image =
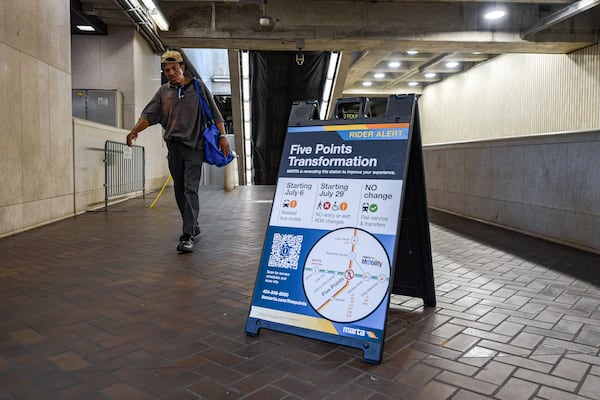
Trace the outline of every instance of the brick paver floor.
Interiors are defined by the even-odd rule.
[[[289,399],[421,399],[425,400],[524,399],[600,399],[600,256],[587,253],[431,210],[430,221],[437,303],[436,308],[424,308],[421,299],[394,295],[388,315],[383,362],[379,365],[365,363],[359,350],[267,330],[252,338],[244,330],[274,188],[269,186],[239,187],[230,192],[210,188],[202,192],[201,233],[195,253],[179,256],[175,250],[180,224],[172,192],[164,193],[154,208],[148,208],[155,194],[111,206],[108,212],[91,212],[0,240],[0,399],[127,399]]]

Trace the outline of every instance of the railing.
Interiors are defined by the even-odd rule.
[[[105,167],[105,210],[107,210],[109,198],[115,196],[138,191],[142,191],[145,196],[145,158],[144,147],[135,145],[130,147],[123,143],[107,140],[105,143],[105,155],[104,159]]]

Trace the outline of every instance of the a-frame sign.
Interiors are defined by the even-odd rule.
[[[391,293],[423,298],[425,306],[436,306],[420,135],[418,120],[418,103],[415,95],[389,96],[385,116],[369,118],[361,111],[357,118],[324,120],[312,119],[316,102],[299,103],[292,106],[270,218],[246,326],[246,334],[254,336],[263,328],[362,349],[365,362],[381,363],[387,314]]]

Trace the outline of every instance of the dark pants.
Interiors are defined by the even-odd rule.
[[[174,184],[174,191],[177,204],[183,220],[183,234],[192,236],[196,225],[199,212],[199,201],[198,194],[203,162],[204,159],[202,150],[195,150],[184,145],[179,142],[172,142],[167,143],[168,151],[168,162],[169,168]]]

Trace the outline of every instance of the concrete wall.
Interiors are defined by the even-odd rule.
[[[424,153],[428,201],[429,206],[519,231],[600,254],[600,134],[600,130],[596,131],[557,134],[451,144],[426,146]]]
[[[71,117],[71,67],[69,2],[64,0],[2,0],[0,4],[0,85],[3,91],[0,101],[0,183],[0,236],[73,215],[73,147]]]
[[[507,55],[426,89],[419,101],[421,119],[428,200],[429,206],[594,252],[600,253],[600,121],[600,46],[596,45],[569,55]]]
[[[133,29],[111,29],[111,34],[104,36],[73,36],[73,60],[72,64],[69,2],[65,0],[1,0],[0,5],[0,84],[4,91],[0,99],[0,178],[0,237],[5,236],[71,216],[97,206],[98,176],[104,172],[104,165],[98,162],[97,148],[102,147],[107,138],[124,141],[127,130],[118,130],[106,126],[74,122],[72,117],[71,88],[119,89],[124,93],[125,111],[125,128],[131,128],[141,110],[160,84],[160,60]],[[166,149],[163,143],[160,127],[153,127],[143,133],[136,144],[146,147],[146,186],[148,190],[160,188],[169,175],[166,160]]]

